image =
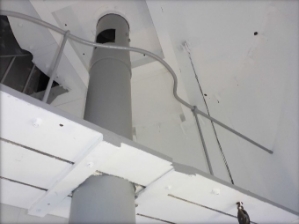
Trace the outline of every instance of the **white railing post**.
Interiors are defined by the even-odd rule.
[[[49,95],[54,79],[59,63],[60,63],[63,51],[70,32],[68,31],[66,31],[64,35],[64,37],[61,46],[60,46],[58,55],[55,60],[53,67],[51,68],[49,76],[50,78],[48,82],[47,87],[45,91],[45,93],[42,101],[46,103],[48,99]]]

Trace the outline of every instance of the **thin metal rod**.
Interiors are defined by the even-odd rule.
[[[30,73],[28,77],[25,85],[22,92],[25,93],[25,92],[27,88],[31,78],[35,70],[35,64],[34,64],[31,69]]]
[[[195,77],[196,81],[197,81],[200,92],[201,92],[202,98],[204,102],[207,112],[207,113],[210,117],[210,113],[208,105],[204,96],[204,94],[195,68],[191,54],[191,52],[187,43],[186,41],[183,45],[185,48],[188,54],[190,61]],[[231,172],[230,171],[229,166],[224,153],[220,142],[216,131],[215,126],[213,121],[210,121],[212,126],[216,141],[217,141],[222,158],[224,162],[229,176],[232,184],[234,184],[234,183]]]
[[[176,100],[191,110],[192,110],[194,106],[185,101],[178,96],[177,92],[178,84],[178,80],[176,75],[172,68],[160,57],[148,51],[139,48],[131,47],[126,47],[114,45],[101,44],[88,41],[73,35],[69,33],[68,38],[82,44],[89,46],[108,49],[122,50],[127,51],[131,51],[143,54],[148,56],[158,61],[169,71],[172,76],[174,81],[173,90],[173,94]],[[0,10],[0,15],[9,16],[26,20],[48,28],[53,30],[61,34],[65,34],[65,30],[59,28],[51,24],[36,18],[20,13],[9,11],[4,10]],[[258,147],[271,154],[273,154],[273,151],[268,149],[265,147],[236,131],[219,121],[196,108],[195,113],[199,114],[214,122],[224,128],[240,137]]]
[[[5,80],[14,62],[16,57],[13,57],[12,60],[11,60],[9,65],[6,70],[4,75],[1,80],[1,83],[4,83]]]
[[[273,154],[273,151],[270,150],[259,144],[245,136],[229,127],[221,122],[217,120],[212,117],[209,116],[201,111],[197,109],[195,109],[195,113],[196,112],[201,115],[209,119],[217,124],[222,127],[233,133],[238,136],[244,139],[245,140],[246,140],[254,145],[255,145],[267,152],[271,154]]]
[[[51,68],[49,76],[50,78],[48,82],[47,87],[48,88],[46,88],[44,96],[42,101],[46,103],[48,99],[49,95],[54,79],[59,63],[60,63],[63,51],[68,38],[69,32],[70,31],[66,31],[64,35],[64,37],[61,45],[59,49],[58,55],[55,60],[55,62],[52,69]]]
[[[203,147],[206,158],[207,163],[209,170],[210,174],[213,175],[214,175],[213,171],[209,157],[205,141],[203,135],[199,121],[197,115],[195,111],[196,107],[195,106],[193,110],[192,111],[192,112],[195,118],[199,133]]]

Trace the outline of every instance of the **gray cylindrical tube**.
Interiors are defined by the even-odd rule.
[[[130,82],[131,76],[131,68],[129,52],[125,51],[112,50],[108,49],[95,48],[93,56],[91,61],[90,78],[86,103],[85,115],[85,119],[126,138],[132,139],[132,120],[131,97],[131,86]],[[108,44],[113,44],[125,46],[129,46],[129,27],[127,21],[119,15],[109,14],[100,19],[97,26],[97,37],[108,30],[116,32],[114,40],[112,34],[112,38]]]
[[[85,115],[85,119],[97,125],[124,137],[132,139],[132,121],[131,98],[131,87],[130,83],[131,75],[131,68],[129,52],[99,48],[95,48],[91,62],[90,74],[90,78],[86,103]],[[126,180],[116,177],[105,175],[103,176],[93,176],[89,178],[77,188],[73,195],[71,207],[70,219],[69,223],[135,223],[135,202],[134,185]],[[129,46],[129,26],[126,20],[118,15],[110,14],[101,18],[97,25],[97,40],[103,44],[107,43],[125,46]]]
[[[92,176],[85,181],[74,193],[71,206],[71,210],[69,223],[106,223],[135,223],[135,216],[134,189],[133,185],[129,182],[120,178],[111,176],[103,175],[105,176]]]

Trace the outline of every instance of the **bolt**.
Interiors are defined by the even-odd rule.
[[[166,188],[167,190],[171,190],[173,188],[172,185],[168,185]]]
[[[33,123],[32,123],[35,128],[41,127],[39,126],[42,124],[42,120],[43,119],[37,118],[35,119],[34,119]]]
[[[212,190],[212,194],[219,195],[220,195],[220,189],[216,188],[215,188]]]
[[[87,165],[88,168],[94,167],[92,166],[94,165],[93,162],[88,162]]]

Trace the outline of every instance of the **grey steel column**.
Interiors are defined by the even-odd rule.
[[[90,77],[85,112],[85,119],[126,138],[132,139],[132,121],[131,98],[131,87],[130,83],[131,73],[131,66],[129,52],[116,50],[96,48],[91,61]],[[129,27],[127,21],[118,15],[113,14],[109,14],[100,19],[97,26],[97,35],[105,34],[106,29],[107,30],[115,29],[115,42],[109,42],[106,44],[114,45],[129,46]]]
[[[131,68],[129,52],[109,49],[95,48],[91,62],[90,77],[85,110],[85,119],[97,125],[127,138],[132,139],[132,122],[131,99],[131,87],[130,83],[131,73]],[[102,176],[92,176],[79,186],[73,194],[70,217],[69,223],[135,223],[135,190],[133,184],[126,180],[108,175]],[[129,26],[126,20],[119,15],[109,14],[100,19],[97,25],[97,36],[106,37],[107,40],[113,41],[106,44],[114,45],[129,46]],[[115,30],[115,37],[110,34],[114,34],[113,30]]]
[[[89,178],[77,189],[73,195],[69,223],[101,223],[105,224],[110,223],[135,223],[135,204],[134,189],[131,183],[120,178],[106,175],[102,176],[92,176]]]

